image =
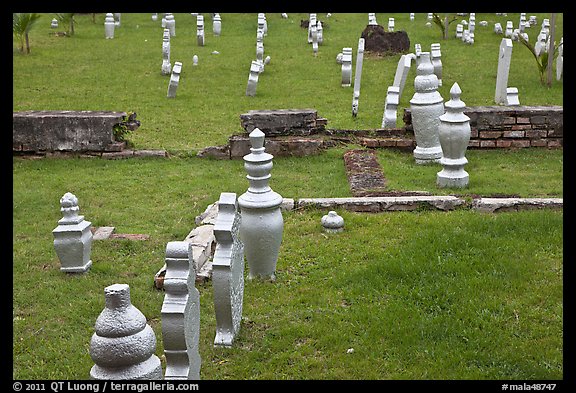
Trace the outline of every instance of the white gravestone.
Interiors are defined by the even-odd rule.
[[[113,13],[107,13],[106,15],[104,24],[105,28],[105,38],[108,39],[112,39],[114,38],[114,34],[115,22]]]
[[[456,29],[456,38],[461,39],[462,39],[463,31],[463,25],[461,24],[457,24]]]
[[[499,52],[497,76],[496,80],[495,103],[502,105],[509,105],[508,100],[507,86],[512,53],[513,44],[511,38],[503,38],[500,45]]]
[[[317,27],[318,43],[320,46],[323,42],[323,28],[322,23],[319,19],[317,22]]]
[[[58,222],[58,226],[52,231],[54,239],[53,244],[61,265],[60,271],[68,273],[85,273],[90,269],[92,262],[90,258],[93,235],[90,228],[91,222],[84,220],[84,216],[79,215],[78,198],[73,194],[67,191],[60,200],[60,209],[63,216]]]
[[[162,52],[162,60],[163,58],[161,69],[161,75],[170,75],[172,67],[170,61],[170,34],[168,29],[164,29],[163,37]]]
[[[441,52],[440,43],[432,43],[431,46],[431,61],[433,65],[434,69],[434,74],[437,76],[438,80],[438,85],[442,87],[442,69]]]
[[[505,33],[505,37],[510,38],[512,37],[513,31],[513,22],[511,21],[507,21],[506,26]]]
[[[203,15],[197,15],[197,34],[196,32],[197,38],[197,42],[198,46],[204,46],[205,42],[204,41],[204,20]]]
[[[284,224],[280,207],[283,200],[282,196],[272,190],[269,184],[273,155],[265,152],[264,141],[265,135],[260,129],[256,128],[249,134],[251,144],[250,153],[244,156],[244,166],[248,174],[247,178],[250,184],[248,190],[238,198],[241,213],[240,238],[244,245],[244,250],[249,270],[249,279],[257,278],[267,280],[274,281],[278,257],[281,244]]]
[[[256,94],[257,87],[259,75],[261,67],[259,63],[256,61],[252,61],[251,64],[248,81],[245,95],[248,96],[255,96]]]
[[[358,42],[357,54],[356,63],[356,67],[354,77],[353,99],[352,102],[352,115],[357,116],[358,111],[360,91],[361,83],[361,79],[363,63],[364,48],[365,38],[360,38]]]
[[[198,65],[198,56],[195,54],[192,59],[193,60],[193,64],[191,65],[196,66]]]
[[[200,302],[199,293],[195,286],[196,268],[193,259],[192,243],[188,241],[172,241],[167,244],[165,255],[166,271],[163,284],[165,294],[161,311],[162,334],[164,351],[166,363],[165,379],[176,380],[183,380],[187,379],[200,380],[200,375],[201,360],[199,352],[200,320]]]
[[[352,79],[352,47],[345,47],[342,52],[343,56],[342,55],[341,76],[342,76],[341,81],[341,87],[350,87]]]
[[[241,220],[237,198],[235,193],[221,193],[218,205],[218,213],[213,230],[216,241],[216,248],[214,253],[212,265],[213,269],[212,277],[214,296],[214,307],[216,319],[216,333],[213,346],[231,347],[240,330],[242,315],[244,284],[244,246],[239,237],[239,231]]]
[[[494,29],[494,33],[499,34],[503,34],[503,30],[501,25],[498,21],[496,24],[495,22]]]
[[[153,22],[157,21],[158,17],[158,13],[153,13],[151,16],[152,21],[155,21]]]
[[[559,82],[562,79],[563,75],[563,36],[560,41],[560,43],[558,47],[558,53],[556,61],[556,78]]]
[[[312,43],[313,42],[312,33],[312,26],[316,26],[317,20],[317,14],[315,13],[310,13],[309,15],[308,34],[308,43]]]
[[[414,13],[410,13],[409,16],[410,21],[414,21],[415,15]]]
[[[169,13],[166,16],[166,27],[169,31],[170,32],[170,36],[173,37],[176,35],[175,31],[175,19],[173,14]]]
[[[311,25],[311,29],[312,43],[313,52],[314,56],[317,56],[318,50],[318,40],[317,25],[315,24],[313,25]]]
[[[388,23],[388,32],[394,32],[395,25],[395,21],[393,17],[390,17]]]
[[[383,118],[381,128],[396,128],[397,112],[397,108],[399,104],[400,96],[400,92],[398,87],[394,86],[389,86],[387,92],[385,101]]]
[[[114,13],[115,25],[115,27],[120,27],[121,25],[121,13]]]
[[[392,86],[395,86],[399,88],[399,96],[401,96],[403,91],[408,74],[409,73],[412,61],[416,58],[415,54],[411,53],[406,55],[401,55],[400,59],[398,63],[397,68]]]
[[[471,130],[469,122],[470,118],[463,113],[466,104],[460,100],[461,90],[458,84],[455,82],[450,91],[451,99],[445,103],[446,111],[440,118],[439,136],[443,154],[439,164],[443,164],[443,169],[437,173],[437,186],[441,188],[463,188],[468,187],[469,181],[469,175],[463,168],[468,162],[465,155],[471,134]]]
[[[96,319],[95,332],[91,337],[89,352],[91,358],[95,363],[90,372],[90,379],[97,380],[157,380],[162,379],[162,366],[159,358],[155,355],[156,345],[156,337],[154,331],[147,322],[145,315],[131,303],[129,286],[125,284],[114,284],[105,288],[105,307]]]
[[[421,48],[421,44],[417,43],[416,42],[414,46],[415,50],[414,52],[415,56],[415,63],[416,67],[418,67],[420,63],[420,56],[422,52]]]
[[[171,76],[168,88],[167,95],[168,98],[175,98],[176,96],[176,92],[179,84],[180,76],[182,65],[182,63],[176,61],[172,70]]]
[[[58,20],[55,18],[53,18],[51,22],[51,28],[58,28]]]
[[[438,79],[434,73],[434,69],[430,59],[430,52],[422,52],[420,56],[421,60],[417,68],[417,75],[414,82],[415,93],[410,101],[414,134],[417,145],[413,152],[414,157],[417,164],[426,164],[438,162],[442,155],[442,151],[439,140],[438,129],[440,122],[439,118],[444,112],[444,106],[442,97],[438,91]]]
[[[376,25],[378,24],[376,18],[376,14],[374,13],[368,13],[368,25]]]
[[[216,36],[220,36],[221,34],[221,17],[219,13],[217,13],[214,15],[213,24],[213,34]]]

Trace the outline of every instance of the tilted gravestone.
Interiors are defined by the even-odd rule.
[[[505,105],[519,105],[518,98],[518,92],[516,88],[510,87],[512,88],[507,87],[508,83],[508,78],[511,60],[513,44],[511,38],[503,38],[500,45],[499,52],[498,66],[496,82],[495,100],[496,104]]]
[[[92,336],[90,343],[89,354],[95,364],[90,371],[90,378],[97,380],[157,380],[162,379],[162,366],[159,358],[154,354],[156,349],[156,336],[143,313],[131,304],[130,289],[127,284],[114,284],[105,288],[105,307],[98,317],[95,324],[95,332]]]
[[[257,87],[261,65],[256,61],[252,61],[251,64],[248,81],[245,95],[250,96],[255,96],[256,94]]]
[[[60,200],[61,211],[64,216],[58,222],[59,225],[52,231],[54,238],[54,247],[61,264],[60,270],[67,273],[82,273],[86,272],[90,269],[92,262],[90,258],[93,235],[90,229],[92,223],[84,220],[84,216],[79,215],[78,199],[74,194],[67,192]]]
[[[401,96],[404,88],[408,73],[409,73],[411,65],[413,59],[415,59],[415,54],[409,54],[407,55],[402,55],[398,63],[397,68],[392,86],[398,87],[399,91],[398,92],[399,96]]]
[[[185,241],[172,241],[167,244],[165,256],[166,270],[163,285],[165,295],[161,311],[163,344],[166,363],[165,379],[200,379],[201,358],[199,352],[200,318],[200,304],[199,293],[195,286],[196,268],[193,260],[192,243]]]
[[[167,95],[168,98],[174,98],[176,97],[176,93],[179,83],[182,64],[181,62],[175,62],[173,67],[171,76],[168,88]]]
[[[396,128],[397,112],[397,108],[399,104],[400,97],[399,88],[395,86],[389,86],[387,92],[385,102],[384,113],[382,123],[382,128]]]
[[[217,325],[214,346],[231,347],[240,329],[242,314],[244,287],[244,246],[239,237],[239,231],[241,220],[237,198],[235,193],[221,193],[218,203],[218,214],[214,228],[214,234],[217,243],[212,264],[213,271],[212,275],[214,295],[214,307]]]
[[[364,39],[360,38],[358,42],[357,54],[356,61],[356,65],[354,77],[353,99],[352,102],[352,115],[357,117],[358,111],[359,101],[362,71],[364,50]]]

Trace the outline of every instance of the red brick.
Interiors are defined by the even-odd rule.
[[[410,139],[398,139],[396,143],[396,146],[399,147],[410,147],[414,146],[414,141]]]
[[[483,139],[487,139],[498,138],[502,136],[502,131],[480,131],[479,133],[479,137]]]
[[[502,122],[502,124],[514,124],[516,123],[516,119],[513,117],[505,117]]]
[[[392,139],[386,138],[388,139],[380,139],[379,142],[379,146],[382,147],[395,147],[397,142],[397,140],[396,139]]]
[[[525,131],[516,130],[514,131],[505,131],[503,132],[503,136],[506,138],[523,138],[525,135]]]
[[[478,129],[476,128],[471,128],[471,133],[470,137],[473,138],[477,138],[478,136]]]
[[[538,139],[541,137],[540,132],[539,130],[526,130],[525,132],[525,136],[528,138],[534,138]],[[546,136],[545,134],[544,136]]]
[[[530,124],[530,118],[524,117],[517,117],[516,119],[516,123],[519,124]]]
[[[511,128],[511,130],[529,130],[533,127],[529,124],[524,124],[526,125],[513,125]]]
[[[534,147],[546,147],[547,145],[547,141],[544,139],[532,139],[530,142],[531,146]]]
[[[480,143],[480,147],[484,148],[487,147],[496,147],[496,145],[495,140],[481,140]]]
[[[367,147],[371,148],[375,148],[379,146],[378,140],[374,139],[367,138],[363,138],[360,140],[360,144]]]
[[[473,139],[469,140],[468,147],[479,147],[480,145],[480,141],[478,140],[471,140]]]
[[[562,143],[560,139],[548,139],[547,144],[548,147],[562,147]]]
[[[501,147],[506,148],[511,147],[512,143],[512,141],[510,140],[500,139],[496,141],[496,145],[497,147]]]
[[[511,147],[520,147],[524,148],[526,147],[530,147],[530,140],[511,140],[512,143]]]

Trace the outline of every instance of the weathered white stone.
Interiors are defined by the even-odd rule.
[[[158,17],[158,13],[153,13],[151,16],[152,21],[157,21]]]
[[[392,17],[390,17],[388,23],[388,32],[394,32],[395,24],[395,19]]]
[[[94,333],[91,338],[89,352],[91,358],[95,364],[90,371],[90,379],[99,380],[157,380],[162,379],[162,366],[159,358],[154,354],[156,349],[156,336],[151,326],[147,324],[145,315],[131,303],[129,286],[125,284],[114,284],[105,288],[105,307],[96,320]]]
[[[520,105],[518,94],[518,89],[515,87],[508,87],[506,90],[506,105],[511,106],[515,106]]]
[[[325,215],[321,219],[321,223],[324,232],[331,233],[341,233],[344,229],[344,219],[335,211],[330,211]]]
[[[430,21],[433,19],[433,13],[428,13],[427,16],[427,20]]]
[[[495,22],[494,28],[494,32],[497,34],[503,34],[503,30],[501,24],[502,23],[497,22],[496,24]]]
[[[376,18],[376,14],[374,13],[368,13],[368,25],[376,25],[378,24]]]
[[[393,86],[389,86],[387,92],[385,101],[383,118],[382,123],[382,128],[396,128],[397,114],[397,108],[399,104],[400,96],[399,87]]]
[[[415,90],[414,95],[410,101],[414,134],[417,145],[413,152],[414,157],[417,164],[425,164],[438,162],[442,155],[442,151],[439,140],[439,129],[440,121],[439,117],[444,113],[444,106],[442,97],[438,91],[438,79],[434,72],[434,68],[430,60],[430,52],[422,52],[420,56],[421,60],[420,64],[417,68],[417,75],[414,82]]]
[[[275,274],[284,225],[280,206],[284,199],[270,188],[269,182],[273,156],[265,152],[264,141],[265,135],[260,129],[256,128],[249,134],[251,145],[251,153],[244,156],[245,168],[248,173],[247,177],[250,183],[248,190],[238,198],[242,219],[240,229],[240,238],[244,244],[244,250],[249,268],[249,279],[258,278],[270,280],[275,280]]]
[[[398,63],[397,68],[392,86],[398,87],[398,95],[401,96],[404,88],[407,77],[411,67],[412,59],[416,59],[414,54],[409,54],[407,55],[401,55]]]
[[[342,76],[341,85],[343,87],[350,87],[352,79],[352,47],[344,47],[342,54],[343,54],[342,59],[341,72]]]
[[[534,15],[532,15],[530,16],[528,21],[531,26],[536,25],[537,23],[537,17]]]
[[[200,302],[199,293],[195,286],[196,274],[197,270],[192,259],[192,245],[185,241],[172,241],[167,244],[165,256],[166,270],[163,285],[165,295],[161,310],[162,332],[164,351],[166,362],[165,379],[176,380],[183,380],[187,379],[196,380],[200,379],[201,358],[199,352],[200,318]]]
[[[438,80],[438,85],[442,87],[442,69],[441,52],[440,43],[432,43],[431,46],[431,61],[434,68],[434,74],[437,76]]]
[[[168,98],[175,98],[176,96],[176,92],[179,84],[180,76],[182,65],[182,63],[176,61],[172,70],[171,76],[168,88],[167,95]]]
[[[505,37],[510,38],[512,37],[513,29],[513,22],[511,21],[507,21],[506,26],[505,33]]]
[[[356,117],[358,113],[360,90],[363,61],[365,38],[359,38],[357,52],[356,63],[356,67],[354,77],[354,83],[352,105],[352,115]]]
[[[542,53],[547,52],[547,46],[546,44],[547,36],[545,33],[541,32],[540,33],[537,38],[537,41],[535,42],[534,49],[536,56],[541,56]]]
[[[248,81],[245,95],[250,96],[255,96],[256,94],[257,87],[260,70],[261,69],[261,65],[256,61],[252,61],[251,64]]]
[[[312,31],[312,26],[316,27],[317,19],[317,14],[315,13],[310,13],[309,15],[308,34],[308,43],[312,43],[313,42]]]
[[[343,53],[341,52],[339,53],[338,53],[336,57],[336,61],[338,64],[342,64],[343,60]]]
[[[484,20],[483,20],[479,22],[479,25],[483,27],[484,27],[488,26],[488,22]]]
[[[507,211],[515,211],[528,209],[557,208],[563,208],[563,198],[478,198],[473,200],[472,204],[472,208],[479,211],[491,213]]]
[[[321,21],[319,19],[317,22],[317,29],[318,45],[321,45],[323,42],[323,26]]]
[[[410,21],[414,21],[415,15],[414,13],[410,13],[409,16]]]
[[[500,45],[498,60],[498,67],[496,83],[495,102],[496,104],[507,105],[507,86],[513,46],[511,38],[503,38]]]
[[[443,156],[440,161],[444,168],[437,175],[436,183],[439,188],[463,188],[468,187],[469,181],[469,175],[464,169],[465,164],[469,163],[465,155],[471,134],[471,130],[469,122],[470,118],[464,114],[465,103],[460,98],[461,90],[458,84],[454,83],[450,91],[451,99],[445,105],[446,112],[440,118],[439,135]]]
[[[282,13],[281,16],[282,18],[287,19],[288,18],[288,14],[286,13]]]
[[[174,16],[172,13],[168,13],[167,15],[166,13],[166,27],[169,31],[170,32],[170,36],[173,37],[176,35],[176,31],[175,20]]]
[[[108,39],[113,39],[114,37],[115,22],[113,13],[107,13],[105,19],[104,25],[105,29],[105,38]]]
[[[363,212],[402,211],[408,211],[427,207],[445,211],[454,209],[457,207],[465,204],[466,200],[450,195],[448,196],[418,195],[416,196],[386,197],[355,197],[333,198],[302,198],[297,201],[297,208],[312,207],[321,208],[342,209]]]
[[[204,22],[204,18],[203,15],[198,14],[200,15],[197,15],[197,30],[196,34],[197,38],[197,42],[198,46],[204,46],[205,44]]]
[[[193,64],[191,65],[196,66],[198,65],[198,60],[199,60],[197,55],[195,54],[192,59],[193,60]]]
[[[318,50],[318,42],[317,25],[315,24],[313,25],[311,25],[310,28],[312,39],[312,44],[313,52],[314,56],[317,56]]]
[[[216,36],[220,36],[221,34],[221,18],[220,14],[216,13],[214,16],[213,23],[213,34]]]
[[[90,269],[92,262],[90,258],[93,235],[91,229],[91,222],[84,220],[84,216],[79,215],[78,198],[73,194],[67,191],[60,200],[60,210],[64,216],[58,222],[58,226],[52,231],[54,239],[53,244],[61,265],[60,270],[67,273],[85,273]]]
[[[55,18],[53,18],[51,22],[51,28],[58,28],[58,20]]]
[[[462,39],[463,31],[463,25],[461,24],[457,24],[456,27],[456,38],[461,39]]]
[[[422,52],[420,43],[415,43],[414,47],[415,49],[415,53],[414,51],[415,57],[415,62],[416,68],[419,66],[420,62],[421,61],[420,56]]]
[[[563,36],[560,41],[560,43],[558,47],[558,53],[556,61],[556,78],[559,82],[562,79],[563,75]]]
[[[170,61],[170,34],[168,29],[164,29],[163,37],[162,50],[162,59],[161,74],[164,75],[170,75],[172,67]]]
[[[214,307],[216,319],[216,334],[213,346],[231,347],[240,330],[242,315],[244,284],[244,246],[239,237],[239,232],[241,221],[236,193],[221,193],[218,203],[218,214],[214,230],[217,244],[212,263],[213,271]]]

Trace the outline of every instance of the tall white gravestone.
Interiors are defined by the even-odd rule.
[[[221,17],[218,13],[214,15],[213,24],[213,34],[216,36],[220,36],[221,34]]]
[[[559,82],[562,79],[563,75],[563,36],[560,41],[560,43],[558,47],[558,53],[556,61],[556,78]]]
[[[172,67],[170,61],[170,34],[168,29],[164,29],[163,37],[162,50],[162,58],[161,75],[170,75]]]
[[[197,42],[198,46],[204,46],[204,19],[203,15],[197,15]]]
[[[182,65],[182,63],[176,61],[172,70],[172,72],[168,88],[167,95],[168,98],[175,98],[176,96],[176,92],[179,84],[180,76]]]
[[[400,96],[399,87],[393,86],[389,86],[387,92],[385,102],[384,113],[382,123],[382,128],[396,128],[397,112],[397,108],[399,104]]]
[[[413,126],[416,143],[417,145],[413,152],[414,157],[417,164],[426,164],[436,162],[442,157],[442,151],[439,140],[438,128],[440,123],[439,117],[444,113],[444,106],[442,97],[438,91],[438,79],[434,72],[434,68],[430,60],[430,52],[422,52],[420,56],[420,63],[417,68],[417,75],[414,82],[415,92],[410,102]]]
[[[433,65],[434,69],[434,74],[437,76],[438,80],[438,85],[442,87],[442,69],[441,52],[440,43],[432,43],[431,46],[431,61]]]
[[[60,209],[63,216],[58,222],[58,226],[52,231],[54,239],[54,247],[61,264],[60,270],[67,273],[85,273],[90,269],[92,262],[90,258],[93,235],[90,229],[92,223],[84,220],[84,216],[79,215],[78,199],[74,194],[67,192],[60,200]]]
[[[342,55],[341,76],[342,76],[341,81],[341,87],[350,87],[352,78],[352,47],[345,47],[342,52],[343,56]]]
[[[175,19],[173,14],[172,13],[168,13],[167,15],[166,13],[166,25],[165,27],[169,30],[171,38],[172,37],[174,37],[176,35],[175,30]]]
[[[188,379],[196,380],[200,379],[201,358],[199,352],[200,318],[200,304],[199,293],[195,286],[196,268],[193,259],[192,243],[185,241],[172,241],[167,244],[165,256],[166,270],[163,286],[165,293],[161,311],[163,345],[166,363],[165,379],[183,380]]]
[[[95,324],[95,332],[92,336],[90,343],[89,354],[95,364],[90,371],[90,378],[97,380],[157,380],[162,379],[162,368],[160,360],[155,354],[156,346],[156,336],[151,326],[147,324],[146,318],[142,312],[132,305],[130,297],[130,287],[126,284],[114,284],[105,288],[105,307],[98,317]]]
[[[240,329],[242,313],[244,286],[244,246],[239,237],[239,231],[241,220],[237,198],[235,193],[221,193],[218,205],[218,213],[213,231],[217,242],[212,264],[213,270],[212,276],[214,295],[214,307],[217,327],[213,346],[231,347]]]
[[[460,98],[461,90],[458,84],[455,82],[450,91],[451,99],[445,103],[446,112],[440,118],[439,136],[443,154],[439,164],[443,164],[443,169],[437,173],[437,186],[441,188],[463,188],[468,187],[469,181],[469,175],[463,168],[468,162],[465,156],[466,151],[470,139],[471,131],[469,122],[470,118],[464,114],[465,103]]]
[[[401,55],[398,63],[397,68],[392,86],[398,87],[398,95],[401,96],[403,91],[408,74],[410,70],[412,59],[416,59],[414,54],[408,54],[406,55]]]
[[[268,183],[271,177],[270,172],[273,166],[273,156],[265,152],[264,141],[265,135],[260,129],[256,128],[249,134],[251,145],[251,153],[244,156],[244,165],[250,185],[247,191],[239,197],[238,201],[242,217],[240,228],[240,238],[244,244],[244,250],[249,268],[249,279],[257,278],[275,280],[275,274],[283,230],[283,219],[280,207],[283,200],[282,196],[272,190]]]
[[[356,61],[356,65],[354,77],[353,99],[352,102],[352,115],[355,117],[358,113],[359,100],[361,83],[361,79],[363,63],[364,48],[365,40],[364,38],[360,38],[358,42],[357,54]]]
[[[505,105],[519,105],[517,98],[517,88],[508,88],[508,79],[512,53],[513,44],[511,38],[503,38],[500,45],[499,52],[498,68],[497,73],[496,83],[495,100],[496,104]]]
[[[107,13],[105,19],[104,25],[105,29],[105,38],[108,39],[113,39],[114,37],[115,22],[113,13]]]

